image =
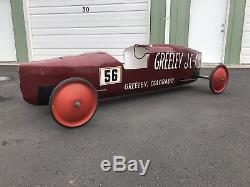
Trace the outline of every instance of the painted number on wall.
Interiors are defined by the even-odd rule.
[[[88,13],[90,10],[91,9],[87,6],[83,6],[82,9],[83,13]]]
[[[100,75],[100,86],[106,85],[113,84],[121,83],[121,67],[119,66],[120,67],[115,67],[101,68],[99,69]]]

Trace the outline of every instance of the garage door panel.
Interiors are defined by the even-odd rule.
[[[249,50],[250,46],[250,38],[244,38],[244,40],[242,42],[242,50]]]
[[[244,37],[245,35],[245,39],[250,39],[250,32],[248,31],[247,31],[243,34],[245,34]]]
[[[90,12],[85,14],[99,13],[104,12],[121,12],[140,11],[144,11],[148,9],[148,4],[144,2],[143,3],[133,4],[123,4],[103,5],[93,5],[89,6]],[[53,14],[79,14],[83,15],[84,14],[82,11],[82,4],[81,6],[77,6],[61,7],[41,7],[31,8],[30,10],[30,14],[33,15]]]
[[[101,35],[95,36],[97,35],[71,36],[35,36],[33,38],[33,48],[91,48],[95,49],[108,48],[125,48],[137,42],[142,43],[147,40],[147,34],[132,34],[130,35],[118,35],[109,35],[105,36]]]
[[[244,47],[241,52],[241,56],[250,56],[249,52],[250,48],[250,47]]]
[[[32,7],[52,7],[57,6],[55,7],[62,6],[78,6],[82,5],[86,6],[93,5],[99,5],[116,4],[123,4],[134,3],[149,2],[146,0],[125,0],[127,1],[121,0],[96,0],[98,1],[92,0],[55,0],[30,0],[29,6]]]
[[[241,59],[242,60],[242,64],[249,64],[250,62],[250,56],[246,57],[243,56]]]
[[[245,25],[244,34],[248,34],[245,32],[250,32],[250,23],[247,23]],[[248,21],[250,22],[250,20]]]
[[[43,28],[45,29],[32,29],[32,34],[35,35],[89,35],[90,33],[93,35],[100,35],[123,34],[143,34],[148,28],[148,26],[125,26],[119,27],[115,26],[117,27],[101,27],[97,29],[96,27],[84,28],[64,28],[60,29],[56,28],[49,29]]]
[[[119,26],[145,26],[146,23],[147,25],[148,16],[148,12],[146,11],[142,11],[135,14],[132,12],[121,12],[118,14],[114,12],[110,13],[97,13],[81,15],[67,14],[63,16],[59,15],[35,15],[31,16],[31,24],[33,28],[55,28],[76,27],[76,28],[83,27],[98,27]],[[108,22],[106,21],[109,20]]]

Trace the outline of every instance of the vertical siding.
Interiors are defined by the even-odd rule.
[[[246,3],[245,18],[243,30],[242,46],[241,49],[241,63],[244,64],[250,64],[250,0],[247,0]]]
[[[11,8],[13,25],[14,35],[15,39],[16,55],[18,63],[27,62],[28,62],[28,52],[26,36],[25,24],[24,19],[23,8],[23,4],[21,0],[10,0],[11,4]]]
[[[155,1],[151,1],[151,11],[150,30],[150,43],[158,44],[165,43],[165,35],[166,11],[166,0],[159,0]]]
[[[240,60],[240,56],[243,27],[245,11],[246,0],[230,0],[230,9],[228,25],[227,33],[226,42],[225,54],[224,63],[229,64],[239,64]]]
[[[171,3],[170,22],[170,43],[173,44],[179,45],[183,45],[187,46],[188,44],[189,26],[190,14],[190,10],[191,0],[172,0]]]

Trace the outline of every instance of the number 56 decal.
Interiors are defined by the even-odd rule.
[[[117,66],[119,67],[113,67],[101,68],[99,69],[100,81],[100,86],[106,85],[113,84],[121,83],[122,79],[122,70],[121,66]]]

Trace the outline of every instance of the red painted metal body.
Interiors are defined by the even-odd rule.
[[[197,63],[197,56],[201,54],[200,52],[184,47],[168,45],[148,45],[149,54],[147,68],[135,69],[125,69],[123,64],[108,54],[103,52],[87,53],[81,55],[69,57],[58,58],[19,65],[20,82],[20,86],[24,100],[34,105],[43,104],[39,100],[47,94],[48,99],[54,87],[64,80],[75,77],[86,79],[96,88],[99,98],[127,95],[142,92],[172,87],[179,85],[191,83],[197,80],[200,72],[200,66],[198,61]],[[119,83],[103,85],[102,86],[100,81],[101,77],[100,69],[113,68],[111,67],[116,67],[120,68],[119,75],[121,79]],[[41,88],[52,88],[45,95],[41,93]]]

